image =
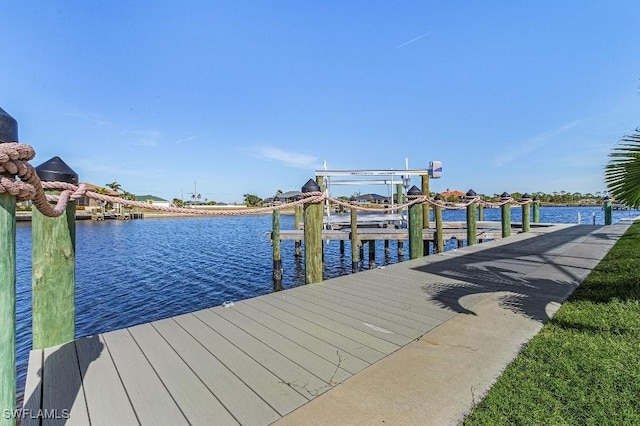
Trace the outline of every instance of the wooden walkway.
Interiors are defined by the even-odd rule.
[[[447,265],[447,274],[438,273],[444,266],[424,269],[424,265],[459,261],[460,251],[453,256],[432,256],[288,290],[209,309],[77,340],[61,346],[30,353],[24,408],[34,413],[41,409],[60,417],[60,424],[98,425],[107,424],[217,424],[267,425],[275,421],[426,333],[459,313],[459,299],[465,295],[465,304],[475,297],[486,297],[486,291],[506,286],[518,272],[519,264],[504,258],[504,251],[500,251],[501,272],[484,272],[482,293],[473,295],[477,286],[462,279]],[[576,236],[571,233],[550,240],[554,248],[570,243]],[[513,246],[524,247],[536,238],[533,233],[516,237]],[[528,267],[543,265],[547,260],[527,260]],[[488,250],[482,258],[485,263],[492,259]],[[27,417],[22,424],[38,424]],[[494,244],[507,244],[507,238]],[[545,247],[541,239],[537,247]],[[534,243],[529,251],[537,250]]]

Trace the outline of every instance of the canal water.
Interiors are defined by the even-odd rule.
[[[169,218],[126,221],[78,221],[76,241],[76,336],[81,337],[118,329],[273,292],[271,242],[265,237],[271,228],[271,215],[258,216]],[[18,381],[21,393],[24,385],[28,355],[31,345],[31,229],[29,223],[19,222],[17,228],[17,347]],[[539,221],[554,223],[577,223],[579,214],[583,224],[604,223],[602,208],[597,207],[541,207]],[[304,261],[295,258],[293,241],[283,241],[282,246],[283,288],[304,284]],[[340,255],[338,241],[325,244],[325,279],[351,273],[351,257],[348,243],[345,255]],[[396,245],[392,244],[391,254],[387,256],[381,248],[376,251],[376,264],[382,266],[408,259],[406,243],[404,257],[398,257]],[[444,221],[464,221],[465,210],[447,211],[442,212]],[[484,219],[500,221],[500,209],[485,209]],[[613,222],[640,214],[636,211],[616,211]],[[293,229],[293,216],[281,215],[281,229]],[[521,221],[521,208],[513,208],[512,222]],[[446,248],[456,248],[456,242],[451,240]]]

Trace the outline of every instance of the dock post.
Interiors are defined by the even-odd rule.
[[[502,234],[502,238],[505,238],[511,236],[511,216],[510,205],[509,201],[511,198],[510,193],[504,192],[501,196],[501,200],[504,204],[501,207],[501,216]]]
[[[359,260],[358,253],[358,242],[357,219],[357,211],[353,206],[350,210],[351,228],[351,233],[350,237],[351,241],[352,270],[353,273],[358,272],[358,264]]]
[[[422,204],[423,229],[428,229],[430,226],[430,205],[427,203]],[[430,192],[429,185],[429,175],[421,175],[421,186],[422,194],[428,197]],[[423,255],[426,256],[430,254],[430,244],[429,240],[423,240]]]
[[[321,282],[323,277],[322,246],[322,206],[321,202],[315,202],[313,203],[305,203],[304,208],[304,236],[305,280],[306,284]],[[316,192],[320,192],[320,187],[317,183],[310,179],[302,188],[302,193]]]
[[[2,254],[0,258],[0,324],[3,324],[0,328],[0,410],[9,410],[13,411],[16,407],[16,259],[16,196],[3,191],[0,195],[0,250]],[[16,120],[0,108],[0,143],[17,142],[18,136]],[[0,416],[0,425],[4,426],[15,425],[15,417]],[[11,177],[7,174],[0,174],[0,176]]]
[[[375,240],[368,240],[368,245],[369,263],[369,267],[370,269],[374,269],[376,265],[375,261],[376,251]]]
[[[345,253],[345,244],[344,240],[340,240],[339,243],[339,249],[340,255],[344,255]]]
[[[605,225],[611,225],[612,223],[612,203],[610,198],[607,194],[604,199],[604,219]]]
[[[527,193],[523,194],[521,201],[525,204],[522,204],[522,233],[530,232],[530,206],[531,196]]]
[[[409,206],[409,249],[410,259],[414,259],[423,256],[423,224],[422,203],[417,203]],[[407,197],[409,201],[422,196],[422,192],[414,185],[407,193]]]
[[[282,267],[281,248],[280,233],[280,210],[273,210],[272,215],[272,230],[271,237],[273,256],[273,269],[272,276],[274,288],[281,287],[283,270]]]
[[[423,225],[423,229],[428,229],[430,226],[430,211],[428,202],[421,205],[422,207]],[[422,194],[428,197],[430,193],[429,184],[429,175],[421,175],[421,190]]]
[[[294,227],[295,231],[300,229],[300,225],[303,221],[303,207],[300,205],[296,205],[294,212]],[[294,244],[294,255],[299,258],[302,254],[302,245],[300,240],[296,240]]]
[[[402,240],[398,240],[397,243],[398,255],[399,257],[403,257],[404,255],[404,241]]]
[[[536,196],[533,199],[533,222],[535,223],[539,223],[540,221],[540,213],[539,211],[540,207],[540,203]]]
[[[390,250],[389,241],[387,238],[385,241],[384,239],[384,252],[385,256],[388,256],[390,254]]]
[[[434,212],[436,227],[434,242],[436,246],[436,253],[444,253],[444,240],[443,229],[442,208],[438,203],[434,208]],[[439,194],[435,196],[435,201],[441,201],[441,197]]]
[[[477,244],[477,233],[476,210],[476,205],[475,201],[469,204],[466,209],[466,213],[467,241],[467,245],[469,246]],[[474,200],[477,196],[476,192],[471,189],[466,193],[466,201],[468,202]]]
[[[478,221],[484,221],[484,208],[483,204],[479,203],[477,208],[478,210]]]
[[[74,201],[70,200],[64,212],[59,217],[47,217],[32,206],[32,297],[33,349],[45,348],[72,341],[75,336],[75,216],[76,206]],[[78,184],[78,175],[57,156],[35,168],[42,181],[56,181],[74,184]]]

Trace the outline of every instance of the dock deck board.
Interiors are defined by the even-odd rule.
[[[565,293],[574,289],[577,281],[590,271],[577,260],[595,251],[604,253],[612,243],[590,234],[598,227],[559,227],[560,233],[547,228],[537,232],[538,236],[521,235],[436,256],[430,256],[246,300],[81,339],[57,347],[30,352],[24,408],[32,410],[43,409],[68,410],[69,419],[60,419],[60,424],[225,424],[266,425],[274,422],[460,313],[468,313],[472,306],[493,292],[508,289],[515,292],[524,287],[536,297]],[[560,265],[567,273],[566,283],[545,278]]]

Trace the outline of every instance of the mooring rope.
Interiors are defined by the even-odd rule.
[[[387,211],[400,210],[419,203],[427,203],[435,207],[451,210],[464,209],[474,203],[485,206],[498,207],[508,204],[526,205],[533,202],[530,199],[520,202],[510,198],[499,203],[492,203],[477,197],[468,200],[464,203],[453,205],[422,195],[414,198],[405,203],[392,206],[363,206],[330,197],[324,192],[305,192],[299,200],[272,206],[255,208],[201,209],[160,206],[98,193],[87,189],[85,184],[75,185],[63,182],[42,182],[33,166],[28,162],[35,157],[35,150],[27,144],[13,142],[11,143],[0,143],[0,193],[8,193],[16,197],[17,202],[32,200],[37,209],[44,215],[50,217],[58,217],[64,212],[69,201],[74,201],[84,196],[107,203],[171,213],[195,215],[224,216],[236,216],[261,214],[294,207],[308,203],[316,203],[326,200],[334,204],[359,211]],[[57,195],[46,194],[44,190],[56,190],[61,192]],[[50,203],[56,203],[54,208]],[[17,176],[19,180],[11,176]]]

